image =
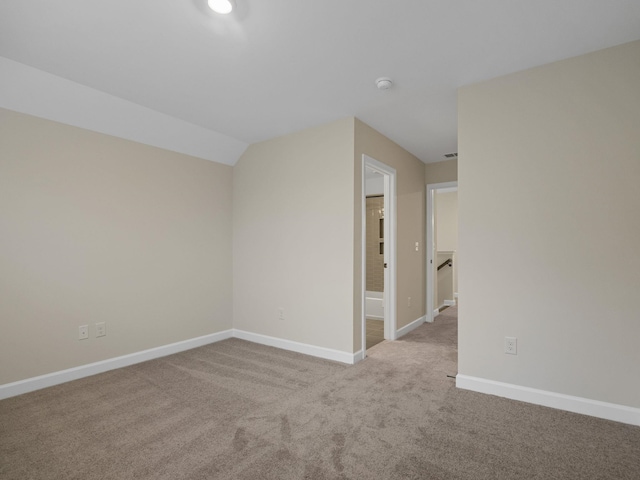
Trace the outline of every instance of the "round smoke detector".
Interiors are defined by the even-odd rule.
[[[380,77],[375,82],[378,89],[383,90],[387,90],[391,88],[393,84],[392,80],[390,78],[384,77]]]

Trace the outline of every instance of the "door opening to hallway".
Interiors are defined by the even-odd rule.
[[[366,297],[365,301],[366,319],[366,350],[384,340],[384,262],[384,205],[383,176],[375,171],[367,170],[366,215]]]
[[[458,230],[457,207],[457,181],[444,183],[427,185],[427,321],[432,322],[444,308],[457,305],[457,273],[458,269],[457,248]]]
[[[362,189],[362,352],[366,357],[366,350],[386,339],[395,341],[396,335],[395,306],[395,267],[396,263],[395,242],[395,170],[363,154]]]

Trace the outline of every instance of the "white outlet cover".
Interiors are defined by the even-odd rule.
[[[515,337],[505,337],[505,341],[504,350],[506,354],[517,355],[517,338]]]
[[[96,337],[99,337],[106,336],[106,326],[105,322],[100,322],[95,324],[95,333]]]
[[[79,340],[86,339],[88,339],[89,335],[89,329],[88,325],[82,325],[84,326],[79,326],[79,332],[78,336]]]

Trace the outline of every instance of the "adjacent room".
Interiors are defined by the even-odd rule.
[[[636,0],[443,2],[436,0],[393,5],[381,1],[115,0],[109,2],[9,0],[0,3],[0,479],[479,479],[636,479],[640,477],[640,310],[634,296],[640,289],[640,215],[640,5]]]

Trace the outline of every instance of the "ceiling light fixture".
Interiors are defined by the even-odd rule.
[[[380,77],[375,82],[378,89],[382,90],[386,90],[391,88],[393,84],[392,80],[390,78],[384,77]]]
[[[208,6],[215,12],[219,14],[229,14],[233,9],[233,3],[229,0],[208,0]]]

